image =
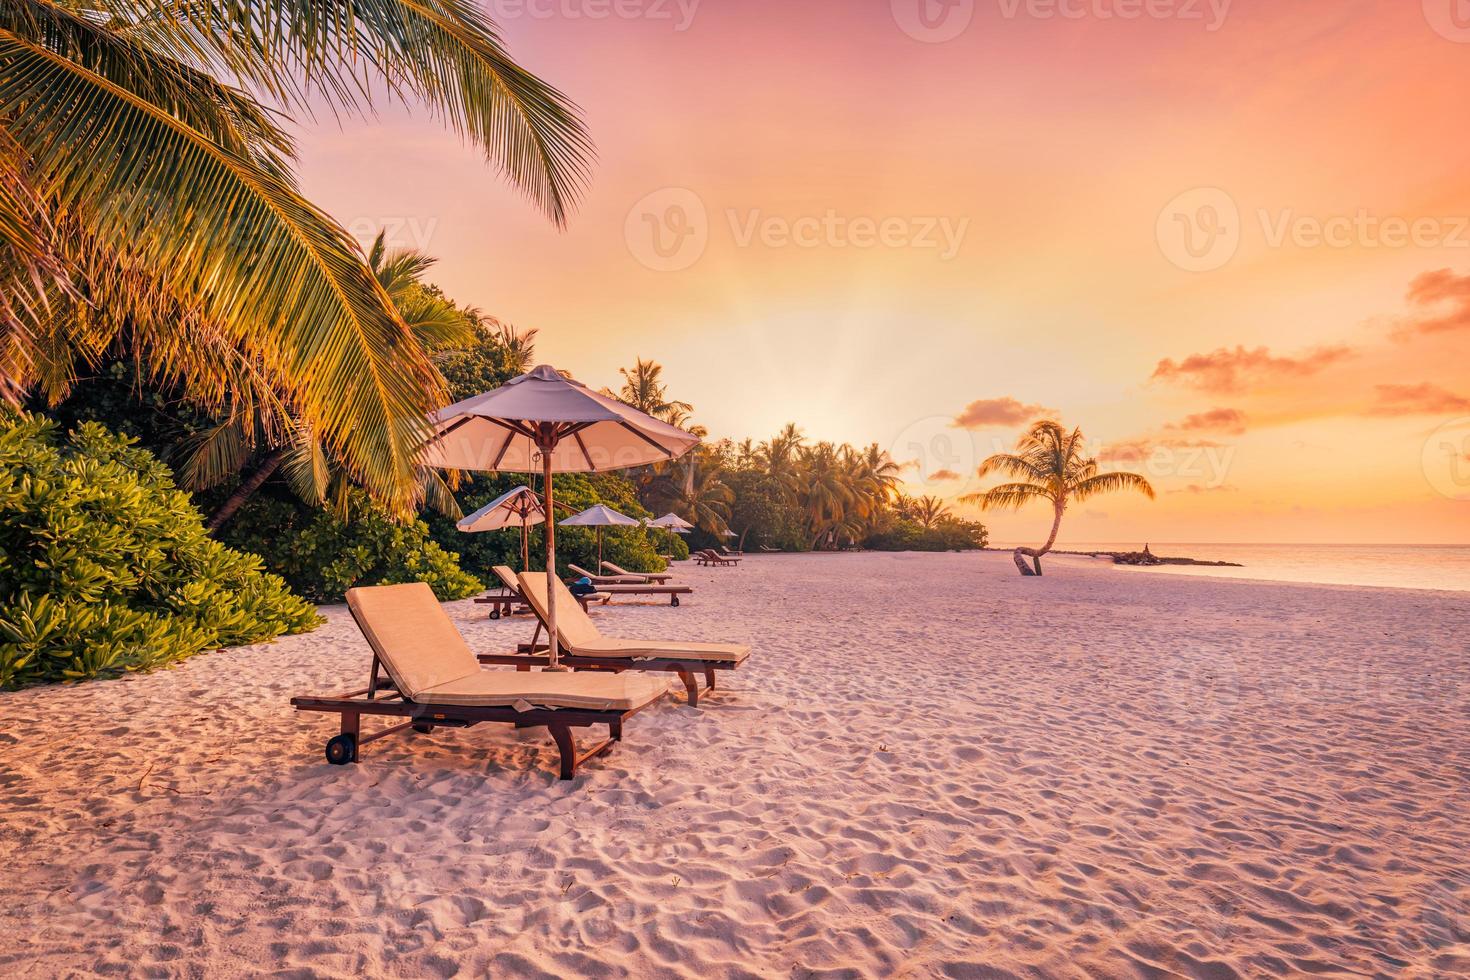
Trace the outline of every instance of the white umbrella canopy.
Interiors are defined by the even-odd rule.
[[[597,527],[597,565],[594,567],[600,569],[602,558],[603,528],[610,526],[640,526],[642,522],[622,514],[602,504],[598,504],[559,522],[560,526]]]
[[[544,512],[554,511],[553,473],[559,472],[601,472],[671,460],[692,449],[700,440],[694,435],[593,391],[544,364],[498,388],[454,404],[429,415],[436,434],[426,446],[423,460],[426,465],[459,470],[543,472],[545,481]],[[555,522],[546,523],[546,568],[548,577],[548,621],[550,670],[560,669],[556,622],[556,593],[549,583],[555,576]]]
[[[699,443],[698,437],[596,392],[544,365],[503,385],[440,410],[429,416],[437,431],[424,459],[428,465],[450,469],[543,472],[548,454],[551,472],[602,472],[675,459]]]
[[[677,531],[685,534],[695,526],[675,513],[671,512],[650,522],[650,526],[664,528]]]
[[[528,527],[545,522],[540,495],[524,485],[515,488],[457,522],[457,530],[468,533],[493,531],[517,526],[521,531],[523,570],[529,570],[529,552]]]

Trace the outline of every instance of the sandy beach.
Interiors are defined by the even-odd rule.
[[[336,719],[291,710],[291,695],[342,691],[365,679],[368,652],[342,606],[325,609],[329,624],[313,634],[199,657],[175,669],[113,681],[0,694],[0,975],[389,976],[1083,976],[1446,975],[1470,971],[1470,708],[1470,600],[1453,594],[1129,574],[1088,560],[1049,560],[1045,579],[1021,580],[1005,554],[752,556],[738,569],[677,568],[697,592],[680,607],[615,605],[595,614],[608,634],[747,641],[754,657],[697,711],[674,698],[630,721],[625,741],[570,782],[557,782],[547,735],[495,726],[374,742],[356,767],[328,767],[320,753]],[[490,621],[468,601],[447,607],[475,648],[502,649],[530,635],[527,619]]]

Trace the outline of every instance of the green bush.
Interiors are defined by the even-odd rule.
[[[484,590],[480,580],[460,569],[457,554],[442,549],[430,536],[425,522],[396,523],[360,490],[352,490],[345,520],[328,511],[265,493],[251,499],[220,533],[233,546],[258,554],[298,592],[317,602],[340,602],[348,589],[356,586],[426,581],[440,600],[462,599]]]
[[[896,518],[891,524],[868,538],[864,543],[865,548],[878,551],[958,551],[984,548],[988,541],[988,531],[981,523],[952,518],[943,520],[931,528],[925,528],[919,522],[906,518]]]
[[[321,622],[312,606],[290,593],[280,578],[263,573],[259,558],[233,550],[209,537],[188,495],[175,488],[168,468],[128,437],[113,434],[97,423],[83,423],[61,440],[55,423],[33,415],[0,414],[0,687],[147,670],[187,658],[206,649],[257,642],[283,634],[309,631]]]

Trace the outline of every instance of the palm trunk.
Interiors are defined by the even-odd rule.
[[[208,519],[205,528],[211,532],[216,531],[229,521],[240,508],[264,483],[279,467],[285,459],[288,451],[285,446],[273,452],[263,460],[259,468],[244,481],[240,485]]]
[[[1050,551],[1058,537],[1059,529],[1065,509],[1065,502],[1056,502],[1054,506],[1054,519],[1048,539],[1043,546],[1038,549],[1020,547],[1014,550],[1013,558],[1022,576],[1042,576],[1041,557]],[[1028,567],[1025,562],[1025,557],[1031,557],[1034,568]]]

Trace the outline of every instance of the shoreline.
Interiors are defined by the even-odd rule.
[[[1047,552],[1047,556],[1065,556],[1099,558],[1111,558],[1114,564],[1139,567],[1172,566],[1223,567],[1243,568],[1248,566],[1235,562],[1154,555],[1146,543],[1143,550],[1134,552],[1101,550],[1089,551],[1054,549]],[[1006,547],[987,547],[979,551],[1003,553],[1013,553],[1020,546]]]

